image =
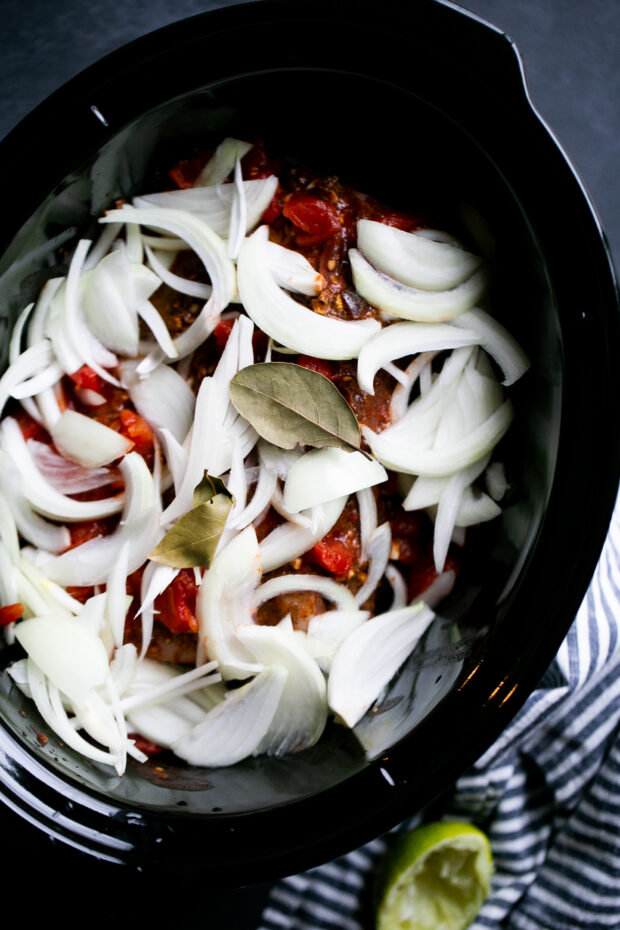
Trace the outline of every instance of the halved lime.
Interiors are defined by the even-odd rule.
[[[493,869],[492,854],[488,839],[482,831],[468,823],[456,821],[441,821],[424,825],[400,837],[386,859],[379,883],[377,914],[377,930],[463,930],[472,922],[488,893]]]

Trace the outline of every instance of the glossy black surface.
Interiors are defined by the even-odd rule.
[[[495,305],[527,348],[534,366],[518,397],[520,415],[510,440],[510,457],[519,491],[494,542],[493,569],[480,594],[471,585],[447,611],[461,619],[462,642],[448,650],[440,643],[407,670],[418,691],[408,724],[417,723],[416,730],[368,766],[353,741],[334,729],[317,749],[287,760],[253,760],[227,772],[206,773],[170,768],[162,776],[153,765],[120,781],[37,740],[38,727],[22,717],[14,696],[0,692],[0,705],[9,725],[0,735],[3,794],[8,803],[55,835],[112,860],[185,870],[208,866],[212,878],[229,883],[267,878],[318,863],[375,836],[435,797],[495,738],[536,683],[555,652],[583,596],[605,532],[618,477],[617,399],[618,320],[612,274],[599,229],[571,170],[528,104],[515,51],[502,35],[436,3],[384,4],[385,21],[377,25],[372,3],[283,3],[216,12],[149,36],[88,71],[36,111],[0,146],[0,161],[20,164],[32,182],[9,207],[2,248],[51,191],[55,193],[0,261],[1,275],[34,230],[51,235],[74,223],[88,229],[90,206],[95,214],[119,195],[137,190],[159,143],[152,130],[191,142],[197,133],[260,129],[288,153],[402,206],[427,201],[451,215],[462,201],[483,216],[497,243]],[[299,100],[347,99],[347,124],[318,133]],[[23,275],[0,279],[0,290],[15,313],[41,285],[32,263]],[[350,39],[335,68],[330,50],[317,47],[316,34],[341,26]],[[55,138],[43,164],[32,139]],[[117,133],[122,130],[131,171],[120,160]],[[401,702],[391,714],[396,733],[402,737]],[[584,382],[583,358],[597,359]],[[179,97],[145,118],[143,112]],[[265,44],[274,50],[265,71]]]

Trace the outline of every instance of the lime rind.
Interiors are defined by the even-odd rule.
[[[399,838],[385,863],[377,912],[377,930],[464,930],[474,919],[489,891],[493,867],[490,845],[484,833],[470,824],[458,821],[443,821],[425,825]]]

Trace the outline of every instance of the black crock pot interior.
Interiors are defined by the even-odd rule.
[[[362,729],[374,752],[370,763],[350,733],[331,724],[317,747],[283,759],[255,758],[223,770],[198,769],[156,757],[143,766],[132,764],[122,779],[60,745],[5,674],[0,680],[5,796],[50,830],[46,804],[61,810],[67,821],[58,834],[98,854],[130,861],[146,856],[185,864],[202,828],[216,832],[220,846],[208,854],[224,873],[235,859],[233,832],[247,840],[242,860],[264,859],[266,871],[285,872],[323,857],[385,829],[432,798],[494,738],[544,671],[571,620],[601,544],[617,476],[616,428],[594,508],[582,483],[588,471],[566,404],[578,394],[574,383],[579,340],[602,348],[601,363],[587,392],[599,398],[613,380],[607,356],[609,341],[617,343],[615,306],[605,279],[610,273],[595,222],[571,171],[527,103],[514,51],[499,34],[439,4],[421,4],[423,33],[400,35],[396,25],[377,32],[367,20],[371,4],[358,5],[347,50],[336,63],[312,49],[309,29],[319,32],[327,4],[314,5],[316,21],[310,26],[286,19],[285,5],[266,3],[237,9],[237,19],[197,17],[195,27],[162,35],[137,69],[120,58],[115,92],[126,79],[134,101],[118,100],[103,80],[58,101],[64,108],[80,100],[80,120],[92,119],[87,144],[74,135],[75,150],[30,216],[21,215],[21,227],[0,261],[0,293],[3,328],[37,294],[44,279],[60,272],[58,253],[46,254],[43,244],[76,227],[65,245],[98,232],[94,218],[121,197],[128,198],[152,185],[155,171],[228,135],[264,138],[272,150],[321,175],[332,174],[397,208],[427,213],[488,257],[493,270],[489,306],[526,348],[533,367],[512,394],[518,415],[500,450],[513,486],[501,519],[475,534],[477,555],[439,614],[441,618]],[[541,196],[553,212],[566,195],[581,219],[583,241],[600,266],[600,292],[585,334],[576,328],[579,281],[566,282],[568,270],[558,259],[563,217],[542,210]],[[577,496],[576,513],[592,512],[593,522],[577,546],[561,534],[570,524],[564,511],[569,493]],[[469,37],[469,51],[492,49],[495,83],[468,70],[458,36]],[[254,62],[262,28],[273,46],[297,36],[296,55],[279,54],[269,68]],[[173,68],[188,59],[190,74],[165,94],[158,69]],[[219,45],[200,82],[193,57],[212,48]],[[530,148],[518,157],[505,133]],[[579,556],[579,569],[569,581],[561,575]],[[63,809],[58,793],[69,799],[75,814]],[[87,821],[97,837],[88,839],[81,825]],[[336,9],[341,18],[354,7],[344,3]],[[240,49],[236,66],[224,53]],[[209,37],[209,22],[223,31]],[[587,434],[595,424],[578,425]],[[96,820],[105,811],[106,827]]]

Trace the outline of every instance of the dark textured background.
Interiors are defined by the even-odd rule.
[[[516,43],[522,57],[532,101],[574,163],[595,204],[611,246],[616,266],[620,268],[620,198],[617,190],[620,159],[620,1],[611,0],[465,0],[460,5],[504,30]],[[91,923],[94,917],[200,918],[215,930],[253,930],[257,925],[266,887],[221,894],[176,878],[170,886],[100,863],[53,843],[0,807],[5,852],[4,887],[14,892],[16,900],[31,903],[46,914],[75,912],[76,897],[86,909],[81,915]],[[221,3],[195,0],[99,0],[93,3],[69,0],[0,0],[2,30],[0,34],[0,137],[4,136],[24,115],[52,91],[95,60],[136,37],[171,22],[219,6],[234,5],[236,0]],[[20,177],[14,166],[3,166],[11,180]],[[41,139],[41,160],[53,140]]]

